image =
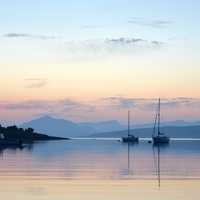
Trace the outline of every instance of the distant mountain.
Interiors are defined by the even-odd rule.
[[[175,121],[170,121],[162,122],[161,125],[162,127],[171,126],[182,126],[180,127],[185,126],[200,126],[200,121],[189,122],[182,120],[177,120]],[[154,126],[154,124],[152,123],[149,123],[145,124],[140,124],[132,126],[132,128],[149,128]]]
[[[161,131],[165,133],[171,137],[184,138],[200,138],[200,126],[184,126],[180,127],[172,126],[167,126],[165,127],[161,127]],[[94,134],[88,136],[90,137],[115,137],[119,138],[127,135],[127,130],[122,130],[124,131],[117,131],[102,133]],[[131,128],[130,133],[140,137],[151,137],[152,135],[152,128],[142,128],[138,129],[132,129]]]
[[[182,120],[175,120],[177,121],[165,122],[161,125],[164,126],[200,126],[200,122],[199,121],[189,122]]]
[[[22,128],[26,128],[30,127],[34,129],[35,131],[44,133],[50,135],[55,135],[61,137],[81,137],[100,132],[116,131],[123,130],[126,128],[118,122],[114,120],[110,121],[98,122],[94,123],[90,122],[80,123],[75,123],[71,121],[62,119],[58,119],[48,116],[43,116],[43,117],[30,121],[21,125]]]
[[[99,132],[103,133],[101,132],[108,132],[115,131],[124,130],[125,128],[125,126],[119,123],[119,122],[115,120],[111,120],[109,121],[100,122],[92,123],[88,122],[84,123],[80,123],[81,126],[84,126],[93,128],[95,131],[95,132],[99,133]]]
[[[23,124],[21,126],[22,128],[26,128],[30,127],[34,129],[35,131],[53,136],[66,137],[79,137],[95,133],[95,130],[90,127],[80,125],[68,120],[60,119],[53,118],[49,116],[46,116],[39,118]]]
[[[111,137],[126,134],[127,125],[121,125],[118,121],[114,120],[99,122],[93,122],[77,123],[67,120],[54,118],[49,116],[44,116],[42,117],[23,124],[20,126],[23,128],[27,128],[31,127],[32,128],[37,132],[47,134],[51,136],[66,137],[83,137],[91,135],[95,135],[99,136],[98,132],[102,134],[99,134],[104,137],[105,136],[110,135]],[[176,136],[180,131],[185,133],[185,131],[189,130],[187,131],[192,130],[192,127],[200,127],[200,122],[186,122],[182,120],[176,120],[178,121],[164,122],[162,123],[162,127],[167,128],[166,132],[168,133],[168,131],[173,132],[174,135],[177,130]],[[150,124],[144,124],[131,126],[132,129],[137,129],[136,131],[142,135],[151,136],[153,124],[149,123]],[[186,127],[185,129],[181,129],[181,127]]]

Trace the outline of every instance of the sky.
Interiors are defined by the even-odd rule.
[[[51,0],[36,0],[32,1],[20,0],[8,0],[0,2],[0,68],[1,72],[0,87],[0,121],[5,124],[20,123],[44,115],[50,115],[75,121],[100,121],[116,119],[122,122],[126,121],[127,110],[131,110],[134,116],[133,122],[138,123],[150,122],[153,120],[158,96],[162,101],[162,115],[165,122],[179,119],[190,120],[200,120],[200,100],[199,87],[200,61],[199,57],[200,35],[199,21],[200,17],[200,1],[196,0],[168,0],[164,1],[158,0],[145,1],[125,0],[77,0],[69,1],[59,0],[55,1]]]

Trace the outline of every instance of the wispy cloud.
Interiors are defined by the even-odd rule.
[[[35,78],[26,78],[28,79],[24,79],[26,83],[26,87],[29,88],[34,88],[32,89],[36,88],[40,88],[44,87],[47,83],[47,79]]]
[[[119,38],[107,39],[106,42],[110,43],[119,44],[123,44],[121,45],[128,44],[134,44],[140,42],[148,42],[146,40],[139,38],[126,38],[123,37]]]
[[[9,102],[2,104],[1,105],[2,108],[9,110],[23,110],[27,111],[34,110],[48,110],[49,108],[50,102],[46,101],[38,100],[31,101],[30,99],[30,101],[14,102]]]
[[[144,109],[150,110],[155,109],[158,103],[158,98],[136,98],[117,96],[111,96],[113,97],[108,97],[100,99],[94,102],[94,101],[83,102],[68,98],[57,100],[32,100],[26,101],[12,102],[8,101],[0,102],[0,108],[3,109],[17,111],[21,110],[28,111],[40,111],[40,112],[44,111],[44,113],[49,112],[57,112],[64,113],[70,111],[76,112],[81,111],[92,112],[99,108],[122,109],[129,109],[133,108]],[[200,107],[200,99],[196,98],[180,97],[175,98],[161,98],[161,105],[163,109],[183,107]]]
[[[56,100],[41,100],[13,101],[0,101],[0,107],[1,113],[6,113],[18,116],[20,112],[22,115],[31,117],[36,116],[40,116],[45,114],[49,114],[53,116],[79,120],[81,121],[110,119],[117,119],[124,120],[124,113],[129,109],[134,109],[138,113],[137,120],[143,121],[147,119],[151,121],[158,106],[158,98],[140,98],[120,96],[112,96],[94,100],[82,101],[71,98],[60,99]],[[162,98],[161,101],[162,110],[164,110],[165,119],[171,119],[182,118],[182,117],[190,119],[189,117],[193,116],[195,120],[199,115],[197,114],[199,110],[200,106],[200,98],[180,97],[175,98]]]
[[[120,38],[106,39],[105,42],[111,45],[122,45],[132,47],[144,47],[142,48],[157,46],[161,46],[165,43],[157,40],[147,40],[140,38],[126,38],[122,37]]]
[[[154,98],[133,98],[117,96],[113,96],[113,97],[104,98],[103,101],[107,102],[107,106],[111,106],[120,109],[128,109],[132,108],[145,109],[155,109],[158,103],[158,99]],[[169,108],[188,107],[199,107],[200,105],[200,99],[196,98],[180,97],[176,97],[178,98],[165,98],[161,99],[161,106],[164,108]]]
[[[140,18],[133,18],[127,22],[129,23],[141,26],[146,26],[156,28],[162,28],[167,26],[173,23],[172,21],[168,20],[152,20]]]
[[[12,111],[19,111],[37,113],[52,113],[63,114],[67,113],[68,114],[73,112],[75,113],[82,112],[86,113],[87,112],[91,112],[95,109],[94,108],[92,105],[82,102],[77,101],[69,98],[64,98],[66,99],[54,100],[30,100],[26,101],[12,102],[8,101],[0,102],[0,109],[2,109]]]
[[[12,32],[14,33],[9,33],[3,34],[3,37],[12,38],[25,38],[36,39],[47,40],[52,39],[56,39],[56,38],[55,36],[41,35],[37,35],[25,33],[16,33]]]
[[[121,37],[117,38],[108,38],[100,40],[75,41],[67,42],[66,43],[66,50],[70,53],[67,55],[78,56],[91,56],[96,55],[94,56],[109,55],[113,55],[117,54],[124,55],[132,54],[138,52],[146,50],[154,50],[156,46],[157,47],[162,47],[165,43],[161,41],[155,40],[148,40],[141,38],[135,38]]]
[[[136,106],[136,99],[132,98],[123,97],[117,96],[112,96],[114,97],[109,97],[102,99],[104,101],[108,103],[108,106],[114,107],[122,109],[127,109],[132,108]]]
[[[159,47],[163,45],[165,43],[158,41],[155,40],[151,42],[152,44]]]

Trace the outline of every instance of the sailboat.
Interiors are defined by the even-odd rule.
[[[154,127],[154,132],[152,136],[153,142],[155,144],[166,144],[170,142],[170,138],[166,135],[163,133],[161,133],[160,128],[160,120],[161,116],[160,111],[160,103],[161,101],[159,97],[158,104],[158,113],[156,113],[156,115]],[[157,134],[156,131],[156,124],[157,126]]]
[[[128,111],[128,133],[127,137],[122,137],[122,142],[127,143],[138,143],[139,142],[139,138],[136,136],[130,134],[130,111]]]

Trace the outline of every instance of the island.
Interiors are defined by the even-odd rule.
[[[13,126],[4,127],[0,125],[0,140],[19,140],[23,142],[29,142],[50,140],[67,140],[70,138],[65,138],[53,136],[48,136],[48,135],[35,132],[33,128],[26,128],[28,129],[19,128],[16,126],[15,125]]]

